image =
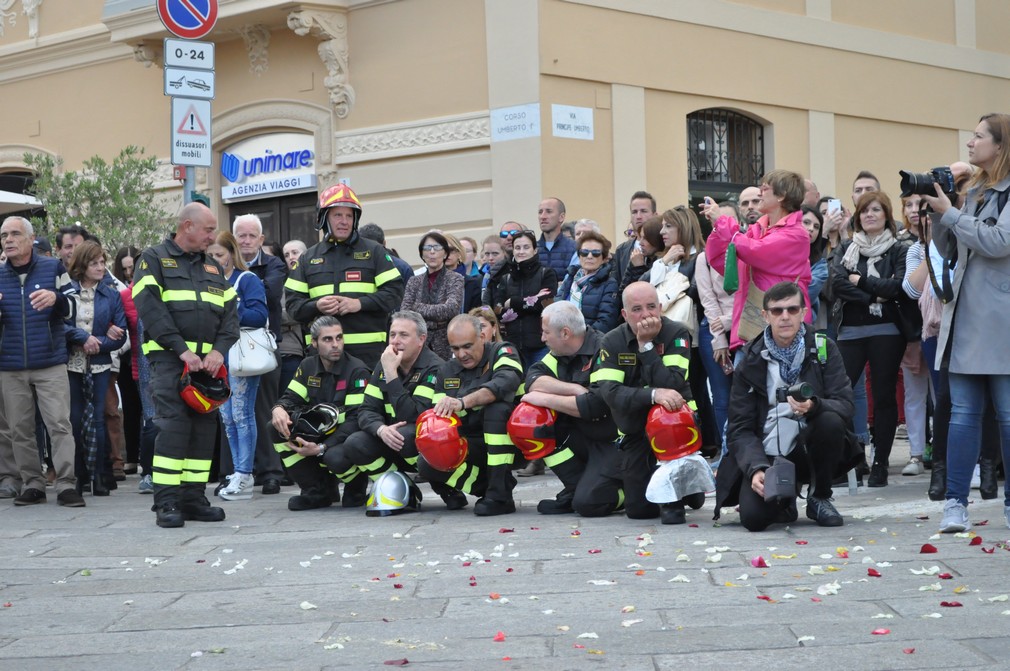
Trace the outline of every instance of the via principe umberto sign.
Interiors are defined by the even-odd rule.
[[[316,191],[314,136],[294,133],[273,133],[250,138],[227,148],[221,155],[222,201],[231,202],[272,195]]]

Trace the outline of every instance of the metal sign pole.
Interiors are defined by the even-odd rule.
[[[184,205],[188,204],[193,201],[192,195],[195,191],[195,181],[194,177],[195,173],[195,168],[187,166],[183,186],[184,195],[183,202]]]

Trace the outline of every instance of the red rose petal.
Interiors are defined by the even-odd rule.
[[[387,575],[387,578],[394,578],[398,577],[398,574],[394,573],[391,573]]]
[[[530,527],[530,530],[539,530],[539,527]]]
[[[397,583],[393,585],[394,589],[402,589],[404,585],[400,584]]]
[[[598,549],[591,549],[587,551],[590,554],[600,554],[602,550]]]
[[[506,569],[506,573],[510,573],[514,571],[514,569],[510,567]]]
[[[387,660],[383,662],[384,665],[393,666],[405,666],[409,664],[409,661],[405,658],[401,658],[403,659]]]
[[[11,603],[13,602],[5,602],[3,605],[4,608],[11,608],[13,604]]]
[[[977,546],[982,544],[983,543],[983,539],[979,536],[975,536],[970,540],[969,545],[970,546]]]
[[[577,530],[573,530],[570,534],[572,536],[579,536],[581,535],[581,531]]]
[[[462,565],[464,567],[468,567],[472,565],[471,562],[467,561],[465,562],[463,562]]]
[[[823,602],[821,601],[823,600],[817,597],[811,597],[811,601],[817,603]]]
[[[952,607],[950,608],[959,607],[963,607],[963,603],[956,601],[942,601],[940,604],[941,607]]]
[[[692,523],[687,526],[690,528],[698,528],[698,524],[694,523]]]
[[[990,548],[986,548],[984,547],[980,549],[985,553],[989,554],[993,554],[995,550],[995,547]]]
[[[502,661],[510,661],[513,659],[509,656],[506,656],[502,658]]]
[[[197,562],[195,563],[204,563],[207,561],[204,559],[200,559],[195,561]]]
[[[504,527],[499,529],[499,533],[503,534],[508,533],[512,533],[514,532],[514,528],[504,528]]]
[[[988,520],[983,520],[981,521],[972,523],[976,526],[985,526],[988,524]]]
[[[759,568],[768,568],[766,561],[762,556],[758,556],[751,559],[751,563],[752,567]]]
[[[493,640],[495,642],[504,642],[506,637],[505,636],[504,632],[500,631],[499,631],[494,635]]]
[[[930,554],[938,552],[937,548],[931,544],[927,543],[922,545],[920,550],[920,554]]]
[[[580,644],[575,644],[574,643],[573,648],[578,649],[584,649],[585,647],[584,645]]]
[[[891,633],[892,632],[888,629],[884,628],[879,628],[874,630],[870,633],[873,635],[887,635]]]
[[[916,649],[914,648],[906,648],[902,650],[904,654],[914,654]]]
[[[873,577],[881,577],[882,574],[880,572],[873,568],[868,568],[867,573],[868,576]]]
[[[755,598],[765,601],[770,602],[773,600],[770,596],[765,595],[759,595]]]
[[[804,540],[799,540],[795,541],[795,544],[800,545],[807,545],[808,543],[808,541]]]
[[[953,575],[950,573],[942,573],[937,575],[938,578],[944,580],[948,580],[953,578]]]

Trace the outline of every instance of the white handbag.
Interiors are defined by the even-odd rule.
[[[229,349],[228,363],[229,373],[238,377],[258,376],[274,370],[277,366],[277,360],[275,354],[277,346],[273,333],[267,327],[241,327],[239,340]],[[244,271],[236,284],[240,283],[243,275],[247,274],[256,277],[252,272]]]
[[[255,376],[264,374],[273,370],[278,366],[275,354],[276,348],[276,341],[271,331],[264,327],[258,328],[241,328],[239,340],[233,345],[229,352],[229,373],[238,377]]]

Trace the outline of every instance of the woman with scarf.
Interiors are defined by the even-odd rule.
[[[600,233],[592,231],[583,234],[577,243],[577,252],[579,263],[577,269],[570,270],[558,292],[557,299],[573,302],[582,312],[587,326],[605,334],[616,326],[620,316],[619,311],[618,282],[611,272],[610,241]]]
[[[853,220],[855,234],[836,250],[832,265],[832,286],[836,300],[832,308],[832,318],[837,327],[837,341],[850,380],[855,386],[868,362],[870,368],[872,393],[874,401],[874,455],[868,482],[869,487],[887,486],[887,467],[898,419],[896,395],[898,372],[909,339],[917,334],[906,335],[901,303],[908,300],[902,287],[905,273],[906,248],[898,240],[890,199],[884,192],[869,192],[859,198]]]
[[[554,269],[542,266],[537,251],[536,237],[532,231],[522,230],[513,240],[513,257],[491,293],[489,302],[499,318],[504,330],[505,339],[519,349],[524,366],[528,367],[539,360],[548,352],[541,339],[541,314],[544,308],[554,300],[558,282]]]
[[[400,309],[418,312],[425,319],[428,329],[428,345],[441,359],[448,360],[452,355],[447,338],[447,327],[450,320],[460,312],[464,297],[464,278],[446,265],[453,248],[446,237],[439,232],[431,231],[422,238],[418,245],[419,254],[425,264],[425,271],[410,278],[407,283]]]

